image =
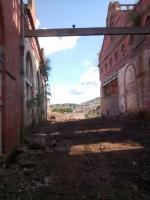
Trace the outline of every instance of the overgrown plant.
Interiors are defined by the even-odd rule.
[[[51,69],[52,69],[50,65],[50,59],[48,58],[44,58],[40,65],[40,70],[43,76],[46,77],[47,81],[46,79],[46,84],[43,86],[41,86],[36,95],[36,97],[33,97],[27,101],[26,105],[28,109],[28,111],[35,111],[36,109],[36,114],[39,122],[43,121],[42,120],[43,115],[45,112],[44,108],[44,104],[47,103],[47,96],[51,96],[50,89],[50,87],[48,83],[47,84],[48,77],[50,74]],[[33,116],[33,125],[35,124],[35,120]]]
[[[36,96],[37,97],[34,97],[27,101],[27,106],[28,110],[33,110],[35,107],[37,110],[37,117],[39,122],[43,121],[42,120],[43,114],[45,113],[44,106],[44,105],[47,101],[47,95],[51,95],[50,91],[49,84],[45,84],[47,85],[41,87],[38,92]],[[34,125],[34,122],[33,123]]]
[[[50,63],[51,65],[51,62],[49,58],[44,58],[43,63],[41,63],[41,70],[44,76],[46,76],[48,79],[48,75],[49,76],[52,69]]]

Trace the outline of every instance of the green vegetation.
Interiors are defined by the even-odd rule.
[[[92,118],[96,118],[97,116],[96,110],[94,109],[92,110],[91,110],[86,114],[85,115],[86,119]]]
[[[42,74],[48,78],[52,69],[51,66],[51,62],[49,58],[44,58],[43,63],[41,63],[41,70]]]
[[[28,109],[28,111],[32,110],[35,106],[37,109],[37,115],[40,123],[41,119],[42,121],[42,117],[44,113],[44,111],[43,106],[45,97],[44,90],[44,88],[42,88],[41,90],[40,88],[38,95],[37,93],[36,97],[34,97],[29,100],[28,100],[26,105]],[[34,123],[34,118],[33,120],[33,125]]]
[[[41,122],[45,113],[45,105],[47,102],[47,97],[50,96],[51,96],[50,90],[50,86],[47,82],[48,80],[48,76],[49,76],[52,69],[51,66],[51,62],[49,58],[45,58],[44,57],[43,62],[41,62],[40,70],[43,76],[46,76],[47,78],[45,85],[42,85],[38,91],[38,92],[35,97],[32,96],[26,103],[26,104],[28,111],[36,110],[36,117],[38,120],[38,122]],[[35,125],[35,120],[33,116],[33,120],[32,124]]]
[[[52,112],[67,113],[69,113],[73,112],[73,109],[68,107],[69,108],[60,108],[56,107],[52,109]]]

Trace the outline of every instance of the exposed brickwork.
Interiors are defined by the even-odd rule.
[[[21,106],[20,104],[21,98],[21,86],[20,88],[21,81],[20,70],[21,72],[20,53],[20,0],[14,0],[11,1],[7,0],[1,0],[1,6],[2,14],[1,19],[3,23],[4,39],[3,43],[4,49],[4,62],[2,66],[2,86],[1,84],[2,90],[2,134],[3,132],[2,139],[2,150],[6,156],[10,154],[16,147],[19,142],[20,134],[20,124],[21,114],[20,110]]]
[[[32,77],[30,81],[31,85],[31,94],[32,92],[31,98],[36,98],[37,94],[38,94],[42,87],[42,85],[45,85],[46,81],[46,77],[42,75],[41,70],[42,65],[41,64],[44,57],[44,55],[41,49],[39,49],[39,44],[38,39],[32,38],[25,38],[24,43],[24,66],[24,70],[26,73],[27,67],[27,54],[29,54],[31,59],[32,71]],[[39,113],[41,113],[38,106],[31,106],[33,107],[29,110],[27,106],[28,99],[27,98],[27,93],[28,81],[25,72],[24,75],[24,96],[25,94],[24,103],[24,125],[27,126],[31,124],[33,123],[31,122],[38,123],[39,121]],[[25,8],[26,18],[25,25],[25,29],[30,29],[34,28],[31,26],[35,26],[36,22],[35,1],[33,0],[31,1],[29,1],[29,5],[28,5],[27,9],[31,9],[27,13]],[[31,12],[32,19],[33,21],[33,25],[28,15],[29,12]],[[43,107],[46,114],[46,106],[45,102],[43,102]],[[43,112],[43,119],[47,118],[46,117]]]
[[[105,36],[104,39],[102,49],[100,55],[100,79],[102,83],[101,89],[102,103],[102,114],[107,115],[108,113],[111,115],[118,115],[122,113],[131,113],[144,112],[150,109],[150,70],[150,51],[149,47],[150,41],[150,36],[133,36],[129,35],[127,36]],[[131,8],[127,7],[123,11],[121,5],[117,2],[110,3],[108,10],[107,22],[107,26],[146,26],[150,25],[150,2],[144,0],[140,0],[138,4]],[[118,83],[118,93],[114,94],[106,94],[106,86],[111,85],[111,82],[115,79]],[[118,103],[115,110],[112,111],[112,100],[110,100],[115,98]]]
[[[36,76],[38,71],[40,76],[39,80],[41,85],[44,84],[45,86],[45,77],[40,74],[40,65],[42,61],[41,53],[39,45],[35,39],[27,39],[24,41],[26,44],[24,50],[23,41],[21,40],[22,34],[21,36],[22,31],[21,27],[23,22],[21,12],[21,0],[1,0],[0,3],[0,157],[3,153],[7,157],[16,149],[20,141],[20,137],[23,126],[24,118],[24,114],[29,122],[27,124],[31,124],[32,120],[36,114],[36,108],[31,111],[32,112],[27,113],[26,106],[26,88],[25,81],[26,77],[24,75],[27,73],[25,68],[26,64],[27,53],[30,52],[31,56],[32,68],[32,79],[31,84],[32,94],[34,98],[37,93]],[[33,19],[35,20],[35,10],[36,9],[32,8]],[[24,51],[24,57],[22,60],[23,53]]]

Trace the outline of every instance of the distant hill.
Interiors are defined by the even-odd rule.
[[[78,105],[94,105],[92,104],[96,105],[99,105],[100,103],[100,97],[96,97],[96,98],[90,100],[82,103]]]
[[[77,113],[84,113],[86,114],[90,112],[91,111],[96,110],[99,106],[100,108],[100,97],[99,97],[92,99],[88,101],[84,102],[80,104],[64,103],[66,104],[52,104],[51,106],[52,110],[59,109],[68,109],[68,108],[72,110],[72,112]]]
[[[77,105],[75,109],[75,112],[80,112],[83,113],[81,112],[85,113],[85,114],[90,112],[91,111],[96,110],[99,106],[100,108],[100,97],[96,97],[98,98],[95,98],[91,100],[87,101]]]
[[[72,108],[72,109],[76,108],[77,104],[70,103],[66,103],[64,104],[51,104],[51,107],[54,108]]]

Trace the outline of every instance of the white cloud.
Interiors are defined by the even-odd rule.
[[[45,53],[46,55],[50,55],[54,53],[68,49],[73,49],[76,45],[77,41],[79,37],[77,36],[71,36],[69,37],[55,37],[43,38],[39,38],[40,45],[43,49],[44,47]]]
[[[89,67],[90,65],[91,64],[89,60],[84,60],[82,63],[84,67]]]
[[[98,70],[99,71],[97,67],[90,66],[87,71],[83,74],[82,74],[80,78],[80,82],[85,85],[98,85],[99,83],[99,74]]]
[[[40,25],[40,21],[37,19],[36,20],[36,24],[35,25],[36,29],[38,29]]]
[[[52,96],[51,103],[80,103],[91,99],[96,97],[100,96],[100,88],[99,75],[99,71],[97,67],[91,66],[80,76],[80,78],[79,83],[73,86],[74,87],[64,86],[58,86],[52,89]]]

